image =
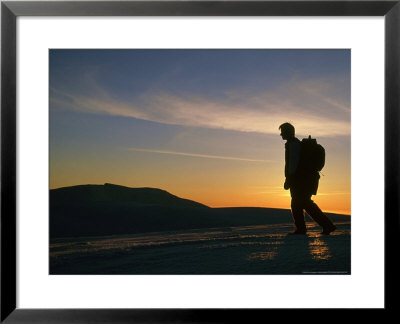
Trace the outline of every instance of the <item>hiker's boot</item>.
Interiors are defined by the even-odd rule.
[[[322,234],[327,235],[331,235],[329,234],[336,230],[336,226],[332,224],[332,225],[323,228]]]

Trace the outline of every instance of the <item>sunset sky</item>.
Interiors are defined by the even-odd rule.
[[[296,128],[296,134],[299,139],[311,135],[326,148],[326,165],[322,172],[318,194],[314,199],[324,211],[351,214],[350,159],[350,50],[50,50],[50,189],[81,184],[103,184],[107,182],[132,187],[151,187],[160,188],[180,197],[194,200],[212,207],[242,206],[290,208],[289,192],[283,189],[284,175],[284,142],[277,127],[284,122],[291,122]]]

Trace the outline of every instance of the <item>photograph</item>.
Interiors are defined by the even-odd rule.
[[[49,275],[351,275],[351,49],[77,49],[49,48]]]

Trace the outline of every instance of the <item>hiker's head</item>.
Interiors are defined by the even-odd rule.
[[[283,123],[283,124],[279,126],[279,130],[281,130],[281,134],[280,134],[283,140],[287,140],[294,137],[295,135],[295,130],[294,126],[289,123]]]

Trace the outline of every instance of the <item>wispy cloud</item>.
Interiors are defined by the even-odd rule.
[[[256,162],[264,162],[262,163],[270,162],[274,162],[271,160],[253,159],[236,157],[226,156],[213,155],[205,154],[190,153],[186,152],[181,152],[165,150],[146,149],[140,148],[127,148],[127,150],[132,151],[151,153],[162,154],[174,155],[190,157],[201,158],[214,159],[231,160],[235,161]]]
[[[221,129],[269,134],[277,134],[279,124],[288,121],[294,124],[299,134],[317,136],[338,136],[350,134],[350,103],[345,95],[337,94],[334,84],[321,80],[291,81],[271,91],[258,92],[246,91],[240,89],[227,92],[219,98],[210,98],[205,95],[191,94],[175,94],[167,92],[153,90],[133,99],[129,102],[124,102],[115,98],[105,90],[96,86],[94,92],[86,95],[73,94],[55,89],[51,89],[51,105],[58,107],[89,113],[104,114],[129,117],[166,124]]]

